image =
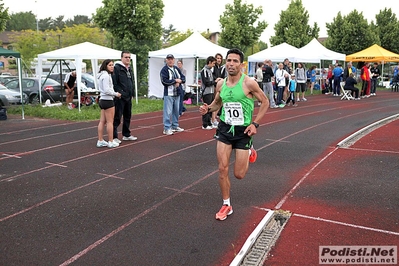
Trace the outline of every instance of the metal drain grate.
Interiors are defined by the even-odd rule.
[[[242,259],[239,265],[246,266],[256,266],[263,265],[271,249],[275,244],[281,232],[288,220],[291,215],[289,211],[278,210],[274,212],[272,217],[266,225],[265,225],[253,244]]]

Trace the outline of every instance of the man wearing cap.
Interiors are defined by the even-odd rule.
[[[172,135],[176,132],[181,132],[185,129],[180,128],[178,122],[180,101],[179,90],[182,90],[182,84],[185,83],[185,76],[178,67],[174,65],[175,59],[171,53],[166,56],[166,65],[161,69],[160,74],[161,82],[164,86],[164,94],[163,101],[164,99],[163,110],[163,121],[164,127],[163,134],[168,135]]]

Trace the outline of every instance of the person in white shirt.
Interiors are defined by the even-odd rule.
[[[290,77],[289,76],[289,74],[285,69],[284,71],[284,67],[283,63],[279,63],[278,68],[276,71],[275,76],[276,85],[277,89],[277,105],[282,108],[285,106],[285,101],[284,103],[283,97],[284,91],[287,84],[286,83],[286,78]]]
[[[115,92],[113,87],[113,83],[111,75],[114,69],[114,63],[111,59],[107,59],[103,61],[97,76],[100,94],[99,106],[101,110],[100,120],[98,126],[98,136],[97,147],[107,147],[112,148],[120,146],[118,142],[114,141],[113,134],[113,129],[114,116],[115,110],[114,97],[120,98],[121,96],[120,92]],[[109,141],[108,142],[103,139],[103,133],[105,124],[107,128],[107,132]]]

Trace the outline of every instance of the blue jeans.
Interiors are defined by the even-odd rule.
[[[378,79],[376,78],[372,78],[371,81],[371,93],[376,93],[376,89],[378,81]]]
[[[181,114],[186,111],[186,107],[185,109],[183,102],[185,93],[185,90],[181,87],[179,90],[180,101],[178,102],[180,103],[179,106],[179,115],[183,115]]]
[[[179,126],[178,122],[179,112],[180,100],[180,96],[164,96],[163,98],[164,102],[163,107],[163,118],[164,130],[167,130],[172,128],[176,128]],[[172,121],[171,123],[171,119],[172,117]]]
[[[285,87],[279,86],[277,88],[277,102],[276,104],[278,105],[283,103],[283,95]]]

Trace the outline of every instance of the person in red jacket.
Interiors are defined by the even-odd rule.
[[[363,98],[368,97],[366,98],[370,97],[370,89],[371,83],[370,76],[369,63],[366,62],[364,66],[362,67],[361,72],[362,85],[361,96]]]

